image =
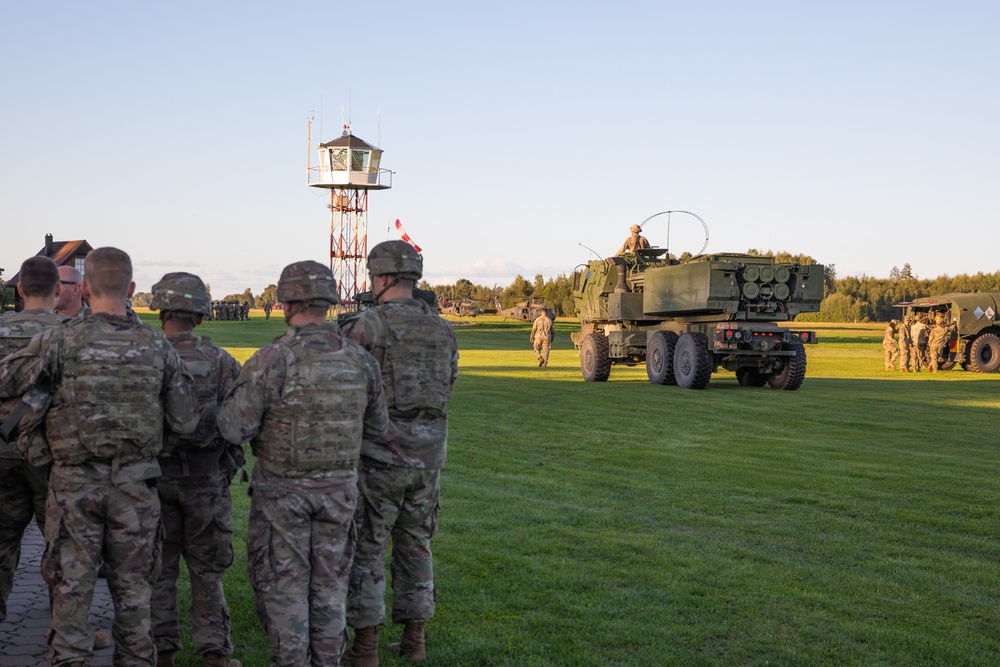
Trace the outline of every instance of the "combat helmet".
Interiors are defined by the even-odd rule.
[[[422,257],[413,246],[403,240],[391,240],[376,244],[369,253],[367,260],[368,271],[373,275],[396,275],[401,279],[419,280],[422,275]]]
[[[210,295],[204,282],[196,275],[184,272],[173,272],[164,275],[162,279],[152,286],[152,297],[149,308],[154,310],[188,312],[203,315],[211,315],[211,308]]]
[[[309,260],[292,263],[284,268],[279,279],[276,292],[277,301],[288,303],[297,302],[306,302],[312,305],[333,305],[340,302],[337,290],[337,284],[330,269],[316,261]]]
[[[632,224],[630,228],[630,232],[635,233],[640,233],[642,230],[639,224]]]

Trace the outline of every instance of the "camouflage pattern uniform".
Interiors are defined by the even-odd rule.
[[[161,450],[164,424],[179,432],[191,432],[197,424],[198,414],[190,377],[176,352],[158,332],[133,322],[127,315],[97,313],[37,335],[24,349],[4,359],[0,371],[0,397],[12,397],[37,384],[50,385],[54,392],[45,420],[45,431],[53,461],[48,494],[42,571],[52,591],[52,624],[48,636],[48,664],[89,664],[94,638],[88,628],[88,615],[99,564],[103,561],[116,612],[112,633],[115,643],[115,667],[152,666],[156,655],[150,624],[150,585],[159,566],[160,503],[154,486],[160,472],[155,457]]]
[[[910,369],[914,372],[920,372],[922,363],[926,363],[927,341],[927,327],[922,318],[917,318],[916,322],[910,326]]]
[[[951,336],[952,331],[950,327],[944,325],[943,318],[935,317],[935,324],[930,333],[928,346],[929,348],[929,357],[928,367],[931,373],[937,373],[940,358],[947,349]]]
[[[439,504],[440,472],[445,463],[447,443],[447,407],[458,372],[458,352],[452,327],[423,301],[413,298],[396,298],[385,301],[346,323],[343,332],[373,353],[381,366],[392,426],[385,437],[364,439],[358,486],[363,499],[358,511],[358,549],[352,570],[348,603],[348,624],[354,628],[378,627],[385,622],[385,554],[392,539],[391,570],[394,590],[392,620],[397,623],[428,620],[435,613],[435,594],[430,540],[436,533]],[[388,241],[373,247],[367,262],[372,275],[393,275],[418,281],[422,271],[422,258],[404,241]]]
[[[233,561],[231,501],[229,485],[234,467],[227,462],[230,445],[220,435],[217,424],[218,406],[234,385],[241,366],[228,352],[212,344],[209,338],[182,331],[165,335],[192,374],[200,411],[200,421],[195,431],[187,436],[169,432],[158,460],[162,471],[158,486],[164,532],[161,572],[152,589],[152,628],[158,655],[169,656],[182,648],[178,619],[177,584],[181,554],[186,564],[191,584],[191,626],[195,655],[212,656],[221,666],[232,653],[230,612],[224,596],[223,575]],[[206,315],[211,309],[206,288],[199,277],[185,273],[170,273],[154,286],[150,308],[193,318],[197,314]]]
[[[897,320],[891,320],[887,325],[884,331],[883,345],[885,354],[885,369],[891,371],[895,369],[899,356],[899,348],[896,341],[897,331]]]
[[[646,238],[640,235],[641,231],[640,225],[632,225],[630,228],[631,235],[625,241],[622,246],[615,254],[615,256],[620,256],[626,253],[635,253],[635,250],[649,248],[650,244]]]
[[[0,439],[0,623],[6,618],[6,602],[12,589],[14,576],[19,561],[21,542],[25,531],[33,515],[39,527],[44,531],[45,509],[49,464],[35,466],[24,460],[15,442],[5,443]],[[68,318],[41,308],[6,313],[0,316],[0,359],[24,347],[34,335],[50,328],[58,326]],[[4,421],[19,399],[0,402],[0,424]]]
[[[272,308],[272,304],[269,302],[265,302],[263,308],[265,315],[265,319],[268,320],[270,316]]]
[[[534,321],[529,339],[533,346],[540,367],[547,367],[548,359],[552,340],[554,339],[554,331],[553,322],[548,316],[547,311],[543,309],[540,314]]]
[[[378,365],[369,353],[341,334],[335,321],[295,325],[274,343],[259,350],[246,362],[233,390],[219,409],[219,424],[222,435],[232,443],[250,440],[257,459],[253,473],[247,543],[249,578],[255,593],[257,613],[269,636],[272,667],[326,667],[338,665],[346,639],[345,600],[354,544],[353,518],[357,502],[357,465],[363,437],[372,438],[384,432],[389,423]],[[285,268],[278,286],[279,301],[327,305],[337,303],[336,284],[329,269],[316,262],[300,262]]]
[[[910,352],[910,346],[911,340],[910,336],[911,320],[909,316],[905,316],[902,324],[899,328],[898,333],[899,368],[900,372],[909,372]]]

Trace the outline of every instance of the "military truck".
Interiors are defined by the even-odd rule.
[[[1000,314],[997,309],[1000,302],[1000,291],[977,291],[952,293],[915,299],[895,304],[903,309],[903,314],[909,316],[924,315],[933,323],[935,317],[941,315],[946,325],[953,325],[952,334],[947,350],[939,361],[939,366],[946,370],[958,364],[964,369],[975,372],[990,373],[1000,371]]]
[[[665,249],[649,248],[619,256],[591,261],[573,271],[573,294],[582,329],[571,336],[580,353],[583,380],[596,383],[608,380],[612,365],[631,366],[645,362],[649,382],[695,389],[706,388],[713,373],[720,368],[735,372],[739,385],[790,390],[799,389],[806,374],[805,344],[816,344],[816,332],[790,330],[776,323],[792,321],[799,313],[818,311],[823,296],[824,270],[822,265],[776,264],[772,258],[740,254],[703,254],[682,262],[670,258]]]

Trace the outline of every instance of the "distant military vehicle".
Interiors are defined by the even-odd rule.
[[[984,373],[1000,372],[1000,314],[997,309],[1000,302],[1000,291],[984,291],[979,292],[960,292],[920,298],[895,304],[903,309],[904,316],[926,315],[933,324],[934,316],[941,315],[946,325],[954,324],[955,328],[943,359],[939,360],[941,369],[951,369],[956,363],[966,370]]]
[[[800,388],[806,373],[805,343],[816,343],[815,331],[791,331],[775,323],[793,320],[798,313],[818,311],[823,296],[824,268],[820,265],[776,264],[772,258],[738,254],[699,255],[681,263],[666,256],[666,249],[650,248],[616,257],[594,260],[578,267],[573,276],[573,295],[583,329],[571,336],[580,353],[582,374],[586,381],[607,381],[613,364],[634,365],[644,362],[651,384],[674,384],[691,389],[704,389],[719,366],[734,372],[741,386],[770,386],[775,389],[794,390]]]
[[[530,297],[524,300],[516,302],[514,306],[510,308],[502,308],[498,298],[494,295],[494,299],[496,303],[497,313],[505,319],[515,319],[525,321],[532,321],[538,317],[543,311],[547,311],[552,318],[555,319],[555,314],[553,309],[544,305],[544,300],[540,297]]]
[[[341,324],[355,316],[359,312],[373,308],[375,304],[374,296],[371,290],[358,293],[354,296],[354,301],[359,305],[356,311],[344,311],[337,314],[337,321]],[[424,301],[434,308],[437,308],[435,292],[429,290],[413,289],[413,296]]]
[[[463,317],[476,317],[483,312],[482,308],[474,301],[470,299],[464,299],[454,302],[447,302],[441,305],[439,310],[441,314],[458,316]]]

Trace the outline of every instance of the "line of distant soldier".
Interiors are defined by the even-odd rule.
[[[211,304],[211,313],[207,319],[212,319],[220,321],[236,321],[249,320],[249,313],[251,306],[250,302],[213,301]],[[266,303],[263,308],[265,312],[265,318],[269,319],[270,314],[272,307],[270,303]]]

